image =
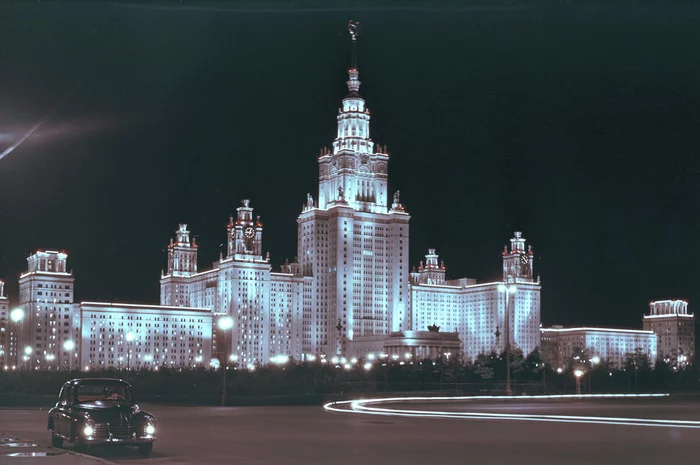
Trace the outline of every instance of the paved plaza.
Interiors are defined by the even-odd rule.
[[[94,448],[87,453],[102,459],[122,464],[300,464],[502,464],[506,463],[531,464],[696,464],[700,459],[700,429],[665,427],[559,423],[500,420],[411,418],[327,412],[321,407],[181,407],[152,405],[146,407],[159,418],[158,436],[152,457],[140,458],[135,448]],[[444,403],[430,405],[431,409],[462,411],[595,416],[687,420],[700,420],[700,399],[686,398],[623,400],[511,401],[483,401],[466,404]],[[0,430],[48,447],[50,441],[45,426],[47,410],[31,409],[0,409]],[[0,454],[0,464],[20,463]],[[402,405],[401,408],[425,408],[425,405]],[[41,463],[59,463],[46,458]]]

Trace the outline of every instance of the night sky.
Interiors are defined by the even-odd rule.
[[[35,132],[0,161],[0,272],[12,299],[17,299],[17,280],[29,254],[40,248],[65,249],[75,274],[77,299],[157,303],[160,271],[166,264],[166,246],[179,222],[187,222],[200,243],[199,267],[206,270],[217,258],[227,222],[242,198],[249,198],[265,224],[264,249],[270,251],[274,267],[296,255],[296,218],[309,191],[317,198],[317,153],[332,142],[349,59],[346,26],[349,19],[360,20],[359,67],[363,94],[372,113],[372,139],[389,148],[389,190],[401,189],[401,199],[411,216],[411,264],[417,264],[430,246],[446,261],[449,278],[474,277],[481,281],[500,278],[502,248],[515,230],[522,230],[536,252],[535,270],[542,278],[542,323],[639,326],[651,299],[688,298],[693,312],[700,303],[700,207],[700,8],[606,8],[569,5],[546,8],[508,9],[242,12],[214,10],[85,4],[15,4],[0,7],[0,153],[42,121]]]

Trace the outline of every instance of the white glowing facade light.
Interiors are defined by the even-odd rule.
[[[75,346],[75,345],[74,341],[70,340],[68,340],[64,342],[63,346],[65,350],[70,352],[70,351],[74,350]]]
[[[32,348],[30,346],[26,346],[24,349],[24,351],[25,355],[30,356],[32,352]]]
[[[272,356],[271,362],[278,365],[283,365],[289,363],[290,359],[288,355],[281,354],[273,357]]]
[[[366,371],[370,371],[372,368],[372,364],[368,362],[369,363],[365,363],[364,366],[363,366]]]

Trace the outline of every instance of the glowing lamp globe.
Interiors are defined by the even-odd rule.
[[[64,342],[63,346],[66,351],[71,351],[75,348],[75,344],[72,340],[68,340]]]
[[[225,331],[231,329],[233,326],[233,319],[230,317],[225,316],[227,317],[221,317],[218,321],[218,328]]]
[[[16,308],[12,310],[10,314],[10,318],[14,323],[18,323],[20,321],[24,318],[24,311],[20,308]]]

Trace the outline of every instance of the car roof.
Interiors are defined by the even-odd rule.
[[[81,378],[77,379],[74,379],[66,382],[66,384],[79,385],[95,385],[99,384],[118,385],[130,386],[130,384],[123,380],[115,378]]]

